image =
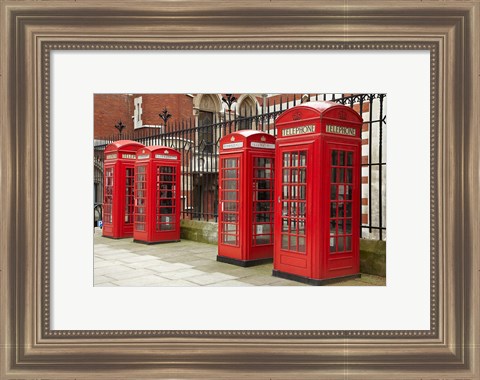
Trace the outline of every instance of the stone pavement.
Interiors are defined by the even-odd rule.
[[[217,246],[186,240],[180,242],[151,245],[134,243],[132,238],[116,240],[102,237],[100,229],[96,228],[94,239],[94,286],[101,286],[205,286],[308,286],[301,283],[271,276],[273,265],[267,264],[246,268],[236,266],[216,261]],[[385,278],[371,275],[362,275],[361,279],[355,279],[328,285],[329,286],[385,286]]]

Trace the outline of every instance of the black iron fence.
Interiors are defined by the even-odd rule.
[[[181,218],[186,219],[193,219],[217,222],[218,213],[218,158],[220,138],[232,132],[243,129],[253,129],[267,132],[276,135],[275,120],[282,112],[300,103],[298,96],[291,99],[278,97],[278,101],[273,101],[259,108],[254,108],[240,115],[228,108],[221,113],[213,113],[207,117],[168,123],[160,128],[144,128],[128,133],[117,133],[100,140],[96,140],[94,146],[94,185],[96,218],[103,199],[103,151],[109,143],[119,140],[133,140],[148,146],[155,145],[169,146],[181,152]],[[326,100],[333,101],[353,108],[363,116],[364,122],[362,136],[362,179],[361,220],[362,236],[366,238],[385,240],[386,236],[385,180],[386,176],[386,94],[353,94],[348,96],[335,94],[318,94],[310,97],[310,101]]]

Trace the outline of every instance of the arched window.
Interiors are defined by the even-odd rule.
[[[238,116],[239,124],[238,122],[239,129],[254,129],[254,117],[256,114],[256,105],[254,101],[253,101],[251,97],[245,97],[239,105],[238,112]]]
[[[214,130],[213,125],[216,121],[216,111],[215,100],[212,95],[204,94],[200,100],[198,118],[198,145],[204,153],[213,153],[213,144],[215,143],[214,136]]]

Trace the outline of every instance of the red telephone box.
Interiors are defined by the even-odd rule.
[[[363,120],[352,108],[331,102],[308,102],[285,111],[277,118],[276,169],[275,189],[277,198],[275,204],[275,246],[273,275],[314,285],[319,285],[342,278],[359,277],[360,202],[361,150],[361,129]]]
[[[138,149],[135,165],[135,222],[133,234],[134,241],[151,244],[155,243],[180,241],[180,153],[174,149],[162,146],[149,146]]]
[[[120,140],[110,144],[105,148],[104,155],[104,193],[103,216],[103,236],[117,239],[131,237],[133,233],[134,199],[134,176],[135,154],[138,149],[144,145],[128,140]]]
[[[219,237],[217,261],[224,262],[246,267],[272,261],[273,253],[273,224],[274,178],[275,137],[264,132],[248,130],[242,130],[223,137],[220,141],[219,186]]]

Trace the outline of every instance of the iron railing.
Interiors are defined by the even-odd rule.
[[[133,140],[148,146],[155,145],[164,145],[179,150],[181,154],[181,217],[185,219],[196,219],[216,222],[218,217],[218,158],[220,138],[229,133],[242,129],[255,129],[276,135],[275,120],[282,112],[300,103],[299,96],[294,96],[293,99],[279,98],[279,102],[271,102],[244,115],[240,115],[225,109],[222,114],[213,114],[213,122],[206,125],[197,125],[193,119],[176,122],[168,122],[162,128],[150,129],[145,128],[128,133],[118,133],[95,141],[94,147],[95,163],[95,201],[100,204],[103,196],[103,179],[100,168],[103,164],[103,151],[109,143],[122,139]],[[361,198],[362,216],[361,225],[363,237],[384,240],[386,236],[385,178],[386,170],[385,138],[386,118],[386,94],[353,94],[349,95],[329,94],[319,94],[310,97],[310,101],[328,100],[354,108],[364,116],[362,139],[362,187]],[[364,184],[366,176],[368,180]]]

